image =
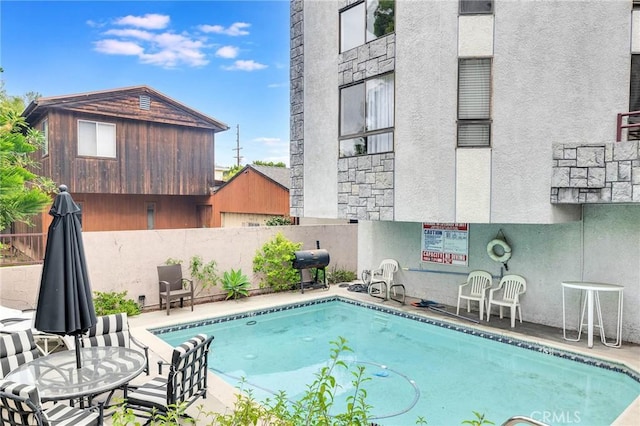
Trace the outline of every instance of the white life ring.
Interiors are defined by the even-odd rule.
[[[505,263],[510,259],[512,250],[510,246],[503,239],[496,238],[489,242],[487,246],[487,253],[491,259],[497,262]],[[495,251],[496,246],[500,246],[502,248],[503,254],[499,256]]]

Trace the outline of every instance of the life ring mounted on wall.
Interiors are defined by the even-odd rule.
[[[503,239],[495,238],[488,243],[487,248],[487,253],[491,259],[497,262],[506,263],[510,259],[512,252],[510,245]],[[497,251],[495,249],[499,247],[501,248]]]

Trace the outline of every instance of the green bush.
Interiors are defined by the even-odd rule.
[[[357,274],[352,271],[342,269],[338,269],[336,265],[331,268],[327,275],[327,279],[329,284],[333,284],[345,282],[349,282],[353,281],[357,278]]]
[[[135,301],[126,298],[127,293],[126,291],[120,292],[101,292],[95,291],[94,304],[94,308],[97,316],[101,316],[125,312],[128,316],[132,316],[140,314],[141,310],[140,306]]]
[[[203,260],[200,256],[196,255],[190,259],[189,268],[190,278],[194,280],[194,292],[196,296],[201,293],[202,290],[214,287],[220,282],[220,277],[218,274],[216,261],[212,260],[205,264]],[[182,264],[183,260],[172,258],[168,258],[165,262],[166,265],[178,264]]]
[[[286,216],[273,216],[266,220],[265,225],[268,226],[275,226],[292,225],[293,223],[292,219],[290,217]]]
[[[260,279],[260,288],[270,287],[275,291],[286,291],[294,288],[299,279],[299,272],[292,267],[292,262],[294,259],[294,252],[298,250],[302,247],[302,243],[294,243],[287,239],[282,233],[278,233],[274,238],[263,245],[261,249],[257,250],[253,262],[253,272],[257,274]]]
[[[225,271],[221,281],[223,289],[228,293],[226,299],[232,298],[237,299],[241,296],[245,297],[249,296],[249,289],[251,284],[247,276],[243,274],[241,269],[237,270],[232,269],[229,271]]]

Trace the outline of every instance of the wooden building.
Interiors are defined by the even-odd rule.
[[[222,186],[217,189],[213,196],[214,202],[213,227],[220,227],[262,226],[270,218],[276,216],[289,216],[289,194],[290,168],[255,165],[247,165]]]
[[[213,208],[210,188],[214,187],[214,154],[215,134],[228,129],[226,124],[192,109],[147,86],[136,86],[72,95],[40,98],[27,106],[23,115],[31,126],[43,132],[46,141],[44,149],[37,153],[41,166],[37,173],[50,178],[57,184],[66,184],[75,201],[81,204],[83,212],[83,231],[94,231],[213,227]],[[42,223],[36,226],[44,231],[50,220],[45,212]]]

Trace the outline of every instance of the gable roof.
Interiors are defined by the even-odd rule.
[[[290,169],[285,167],[281,167],[257,165],[250,165],[245,166],[230,179],[222,185],[216,189],[216,192],[224,188],[238,177],[240,176],[246,171],[250,169],[265,177],[267,179],[272,181],[288,191],[290,186]]]
[[[184,116],[191,120],[182,120],[166,121],[170,124],[175,124],[198,127],[209,128],[215,133],[230,129],[228,125],[191,108],[165,95],[146,85],[139,85],[130,87],[113,89],[75,94],[49,97],[41,97],[31,102],[26,108],[22,114],[29,123],[35,122],[53,108],[86,112],[91,112],[96,114],[150,121],[163,121],[149,114],[132,114],[116,102],[109,103],[109,101],[117,100],[131,104],[131,100],[146,95],[153,101],[159,101],[167,105]]]

